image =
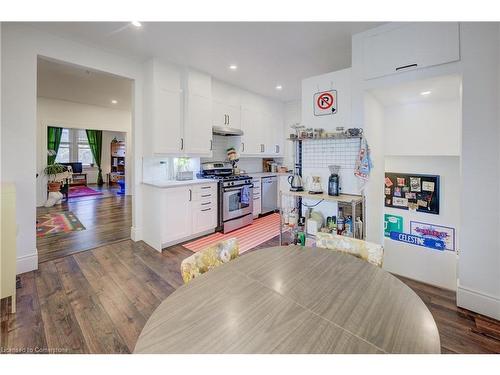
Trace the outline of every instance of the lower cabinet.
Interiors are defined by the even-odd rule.
[[[162,233],[162,246],[169,246],[191,237],[195,237],[209,231],[214,230],[217,226],[217,183],[206,183],[208,184],[193,185],[176,188],[165,189],[165,222]]]
[[[252,180],[253,186],[254,184],[253,193],[253,214],[254,218],[258,217],[261,213],[261,179],[256,177],[255,176]]]
[[[217,182],[209,182],[205,184],[197,184],[178,187],[165,187],[144,185],[143,214],[143,240],[150,246],[159,251],[166,247],[206,234],[214,232],[217,225],[218,211],[218,197]]]

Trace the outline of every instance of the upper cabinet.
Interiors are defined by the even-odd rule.
[[[213,126],[223,126],[232,128],[241,129],[241,109],[239,106],[235,106],[215,99],[214,98],[212,108],[212,122]]]
[[[185,101],[184,106],[184,130],[182,143],[183,151],[190,155],[211,156],[212,150],[212,101],[211,92],[212,94],[211,76],[191,70],[185,70],[184,79],[184,84],[185,90],[184,97]]]
[[[156,60],[150,60],[145,66],[144,102],[145,120],[145,149],[152,154],[168,154],[190,156],[205,156],[210,157],[212,153],[212,122],[211,76],[188,69],[181,69],[173,65],[161,63]]]
[[[415,23],[403,24],[393,29],[366,37],[363,44],[364,54],[364,78],[369,79],[446,63],[460,60],[459,41],[459,24],[455,22],[440,23]]]

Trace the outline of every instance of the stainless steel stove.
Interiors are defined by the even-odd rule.
[[[218,216],[218,230],[223,231],[224,234],[253,223],[253,189],[252,178],[246,175],[237,175],[233,174],[233,169],[230,163],[224,162],[211,162],[209,163],[202,163],[200,172],[198,175],[199,178],[215,179],[219,181]]]

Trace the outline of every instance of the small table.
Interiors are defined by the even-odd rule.
[[[262,249],[243,256],[206,273],[179,288],[158,307],[146,324],[135,347],[135,353],[440,353],[440,342],[438,330],[431,314],[420,298],[402,282],[383,270],[350,255],[325,249],[289,246]]]

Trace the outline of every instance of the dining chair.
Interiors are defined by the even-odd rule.
[[[384,250],[382,246],[378,244],[354,238],[333,234],[320,232],[316,234],[316,247],[323,248],[343,252],[353,255],[379,267],[382,267],[383,261]]]
[[[229,238],[231,239],[224,240],[214,244],[190,256],[182,261],[181,266],[181,272],[184,283],[187,283],[196,277],[210,270],[238,257],[239,255],[239,246],[237,238]]]

